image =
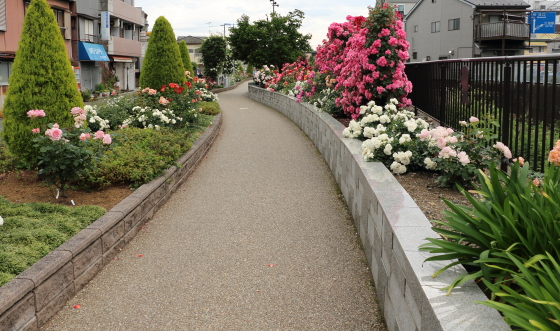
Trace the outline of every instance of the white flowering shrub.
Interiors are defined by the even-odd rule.
[[[196,88],[195,92],[204,102],[208,102],[219,101],[218,96],[217,94],[210,91],[205,88]]]
[[[397,107],[398,102],[395,98],[383,107],[372,101],[360,108],[361,120],[352,120],[343,132],[344,137],[364,140],[362,147],[362,154],[365,161],[381,161],[395,174],[402,174],[410,170],[423,168],[423,161],[429,152],[426,148],[428,143],[420,141],[417,137],[421,130],[429,128],[428,122],[415,118],[414,113]]]
[[[158,109],[151,109],[147,107],[136,106],[132,108],[132,115],[123,122],[121,127],[129,127],[146,128],[159,130],[164,127],[176,127],[184,119],[174,114],[173,110],[167,109],[160,110]]]

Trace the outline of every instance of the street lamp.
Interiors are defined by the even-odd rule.
[[[233,24],[225,23],[223,25],[219,25],[224,27],[224,40],[226,38],[226,34],[225,36],[226,30],[226,25],[231,25]]]
[[[275,13],[275,11],[274,7],[279,7],[279,3],[278,5],[277,2],[274,0],[269,0],[271,3],[273,7],[273,13]]]
[[[205,23],[209,25],[209,37],[210,35],[210,24],[213,22],[207,22],[209,23]]]

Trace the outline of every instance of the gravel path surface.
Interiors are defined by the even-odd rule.
[[[246,82],[235,89],[219,95],[224,119],[221,133],[205,159],[194,173],[130,244],[56,316],[42,330],[350,330],[384,330],[379,316],[371,277],[345,204],[340,198],[336,184],[326,164],[312,143],[299,128],[281,114],[249,99]]]

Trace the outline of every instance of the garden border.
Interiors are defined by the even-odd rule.
[[[300,127],[314,143],[328,164],[345,198],[363,245],[375,284],[378,300],[390,331],[399,330],[436,331],[511,330],[497,311],[473,301],[486,301],[486,296],[472,280],[454,289],[448,297],[442,288],[447,286],[460,274],[467,273],[461,265],[448,270],[432,279],[432,274],[448,262],[423,262],[432,254],[419,251],[418,246],[427,242],[424,238],[440,238],[431,228],[431,224],[418,206],[384,165],[378,162],[367,162],[362,159],[361,141],[342,137],[344,126],[327,113],[321,112],[309,104],[296,102],[294,98],[249,85],[249,97],[284,114]]]
[[[205,155],[218,135],[222,122],[222,113],[214,117],[212,124],[193,144],[190,150],[177,160],[177,165],[167,169],[163,175],[143,185],[93,223],[0,288],[0,330],[36,330],[43,325],[62,308],[76,294],[107,265],[126,244],[135,237],[145,223],[152,218],[155,212],[165,204],[172,194],[193,172]]]

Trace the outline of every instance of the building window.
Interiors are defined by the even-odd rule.
[[[440,23],[439,21],[437,22],[432,22],[431,25],[431,32],[433,33],[440,32]]]
[[[404,17],[404,15],[405,5],[403,4],[398,4],[397,6],[396,4],[397,10],[397,12],[402,16],[400,17]]]
[[[418,25],[415,25],[414,28],[414,32],[418,32]]]
[[[54,13],[57,23],[61,31],[62,35],[65,39],[71,39],[71,28],[70,30],[71,18],[70,13],[60,10],[56,9],[52,9]]]
[[[190,54],[194,53],[194,49],[188,49],[189,53],[192,53]]]
[[[417,52],[413,52],[412,55],[412,59],[415,59],[416,61],[417,57]]]
[[[0,31],[6,31],[7,27],[6,18],[6,0],[0,0]]]
[[[448,20],[448,31],[457,30],[461,29],[460,28],[460,19],[458,18],[456,19],[452,19]]]
[[[85,19],[84,20],[84,39],[90,42],[95,42],[95,38],[93,24],[94,23],[93,20]]]
[[[6,62],[2,61],[1,63],[0,61],[0,85],[5,86],[7,86],[9,78],[11,75],[12,66],[12,62]]]
[[[436,0],[432,0],[432,3],[436,3]]]

